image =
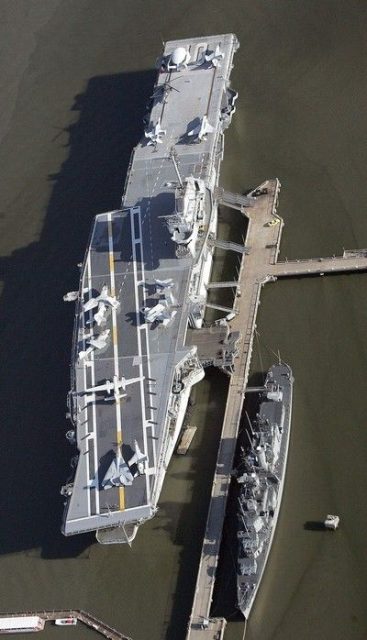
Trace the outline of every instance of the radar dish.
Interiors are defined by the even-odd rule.
[[[187,53],[185,48],[181,47],[177,47],[173,52],[171,58],[171,62],[175,65],[177,66],[184,63],[186,56]]]

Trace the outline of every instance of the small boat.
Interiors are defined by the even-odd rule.
[[[186,454],[190,446],[196,432],[197,428],[196,426],[187,426],[183,431],[181,439],[177,448],[177,454],[182,455]]]
[[[77,623],[77,618],[73,617],[68,617],[66,618],[57,618],[55,621],[55,625],[62,626],[75,626]]]
[[[268,227],[272,227],[278,225],[280,221],[279,218],[273,218],[273,219],[269,221],[267,225]]]
[[[335,530],[339,527],[340,519],[341,518],[337,515],[328,514],[325,520],[324,521],[324,525],[326,529]]]

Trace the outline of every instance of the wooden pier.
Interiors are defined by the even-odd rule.
[[[316,275],[336,274],[347,273],[353,271],[367,271],[367,249],[357,251],[344,251],[343,255],[324,258],[318,258],[302,260],[295,260],[282,262],[278,262],[269,266],[268,273],[269,278],[300,277]]]
[[[33,616],[37,616],[46,622],[54,621],[60,618],[76,618],[78,621],[92,629],[109,640],[131,640],[131,638],[118,631],[86,611],[78,609],[67,609],[63,610],[49,610],[14,613],[4,613],[0,614],[0,618],[4,617],[4,618]],[[74,632],[70,631],[71,635]]]
[[[367,250],[357,250],[345,251],[341,257],[319,258],[307,260],[277,261],[284,222],[277,212],[280,183],[276,179],[267,181],[255,190],[258,195],[248,208],[249,202],[240,196],[224,194],[222,201],[228,206],[238,209],[248,217],[248,227],[246,239],[241,253],[242,257],[238,283],[222,283],[237,289],[233,309],[233,317],[229,323],[231,332],[240,332],[242,337],[238,347],[238,355],[232,370],[215,472],[192,609],[188,627],[187,640],[216,640],[223,637],[226,623],[223,618],[211,618],[210,613],[229,489],[239,427],[250,367],[258,306],[262,287],[267,283],[285,277],[300,277],[367,270]],[[216,241],[214,246],[231,250],[238,250],[232,244]]]

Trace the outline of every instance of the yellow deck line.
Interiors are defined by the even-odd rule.
[[[120,487],[119,490],[119,507],[120,511],[126,510],[125,509],[125,492],[124,487]]]
[[[111,215],[109,213],[108,218],[109,253],[109,262],[111,286],[111,296],[115,298],[115,274],[114,265],[113,246],[112,223]],[[116,355],[117,347],[117,333],[116,312],[112,309],[112,339],[114,351]],[[125,492],[124,487],[119,487],[118,494],[119,492],[119,510],[121,511],[125,510]],[[120,431],[117,422],[116,427],[116,443],[119,448],[123,444],[122,427]],[[120,409],[120,400],[116,400],[116,416]],[[118,375],[118,370],[116,370],[116,359],[115,361],[115,375]]]

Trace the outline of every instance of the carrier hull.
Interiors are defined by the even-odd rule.
[[[63,490],[66,500],[62,531],[66,536],[96,530],[101,543],[132,542],[139,526],[155,514],[165,474],[182,426],[191,388],[203,378],[204,374],[194,341],[186,342],[188,327],[200,329],[203,321],[217,227],[217,189],[223,152],[223,135],[234,111],[235,94],[229,87],[233,56],[239,45],[234,34],[167,42],[158,64],[158,75],[146,118],[144,136],[132,153],[120,210],[96,215],[81,272],[79,291],[75,292],[76,307],[71,369],[71,388],[68,399],[69,413],[73,427],[68,437],[78,447],[74,475]],[[73,299],[73,292],[64,299]]]

